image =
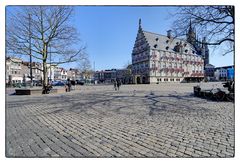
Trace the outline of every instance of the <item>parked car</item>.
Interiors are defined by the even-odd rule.
[[[66,84],[64,82],[60,81],[55,81],[57,82],[53,82],[52,85],[53,86],[64,86]]]
[[[84,85],[86,83],[82,80],[76,80],[76,84],[79,85]]]
[[[42,82],[40,81],[33,81],[33,85],[36,86],[42,86]]]
[[[13,83],[12,86],[14,87],[21,88],[23,86],[22,83]]]

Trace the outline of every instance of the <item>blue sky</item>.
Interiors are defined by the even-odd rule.
[[[87,45],[87,51],[90,57],[91,63],[95,62],[95,70],[109,69],[114,68],[122,68],[126,64],[131,61],[131,54],[138,28],[138,21],[140,17],[142,20],[142,26],[144,30],[162,34],[166,34],[166,31],[171,28],[171,24],[174,19],[168,14],[174,12],[174,7],[165,7],[161,6],[147,7],[121,6],[114,7],[104,6],[82,6],[75,8],[75,12],[74,23],[78,29],[83,43]],[[233,55],[230,54],[225,56],[220,55],[217,51],[213,52],[212,53],[210,49],[210,63],[217,66],[233,65]]]
[[[138,27],[138,21],[140,17],[142,20],[142,26],[144,30],[149,31],[156,33],[162,34],[166,34],[166,31],[171,28],[171,24],[174,19],[168,14],[174,12],[174,7],[165,7],[161,6],[147,7],[121,6],[75,6],[75,10],[73,18],[73,24],[77,29],[80,34],[81,39],[83,44],[87,46],[87,52],[90,58],[91,63],[93,68],[93,64],[95,61],[95,70],[101,70],[115,68],[121,68],[129,62],[131,64],[131,54],[137,33]],[[210,63],[216,66],[224,66],[233,64],[233,55],[222,56],[216,50],[213,54],[210,49]],[[70,64],[62,66],[68,68],[72,67],[75,68],[78,64]]]
[[[99,6],[97,7],[76,7],[75,14],[74,22],[79,30],[81,39],[87,46],[87,51],[90,57],[91,63],[95,62],[95,70],[109,69],[114,68],[122,68],[126,64],[131,61],[131,54],[136,36],[138,28],[138,21],[141,17],[144,29],[160,33],[166,33],[170,25],[170,21],[168,19],[167,13],[169,9],[162,7],[119,7],[109,7]]]

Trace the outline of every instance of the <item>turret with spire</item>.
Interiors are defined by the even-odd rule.
[[[139,20],[139,30],[142,30],[141,23],[141,17]]]
[[[209,64],[209,51],[208,47],[206,43],[206,37],[204,37],[202,41],[202,49],[201,47],[202,51],[202,55],[204,58],[204,66],[207,64]]]
[[[187,41],[193,45],[195,44],[196,40],[196,34],[194,28],[193,29],[191,21],[190,19],[189,29],[187,35]]]

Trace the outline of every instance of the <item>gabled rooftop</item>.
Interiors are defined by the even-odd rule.
[[[151,49],[162,50],[173,52],[175,52],[174,49],[175,46],[180,44],[181,43],[183,47],[183,51],[184,53],[186,49],[188,52],[186,53],[189,53],[191,49],[191,54],[194,49],[192,45],[185,40],[177,38],[173,38],[173,37],[170,38],[164,35],[159,34],[151,32],[145,31],[143,31],[143,33]]]

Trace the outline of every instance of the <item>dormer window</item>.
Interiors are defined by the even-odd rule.
[[[185,52],[186,53],[189,51],[186,49]]]
[[[184,47],[188,46],[186,45],[188,44],[184,43]]]
[[[192,53],[195,54],[195,51],[193,49]]]
[[[157,41],[160,39],[158,38],[154,39]]]
[[[166,40],[166,43],[169,43],[169,40]]]
[[[154,48],[157,48],[157,44],[156,45],[155,43]]]
[[[169,48],[169,46],[167,46],[166,49],[167,51]]]
[[[176,45],[180,44],[178,43],[180,42],[176,42]]]

